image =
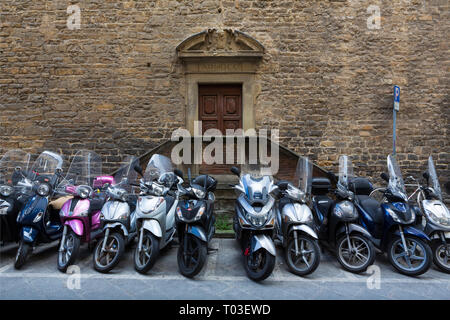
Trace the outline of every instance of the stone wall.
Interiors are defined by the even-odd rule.
[[[257,128],[275,128],[280,130],[280,143],[300,154],[308,155],[323,167],[336,169],[338,155],[344,153],[353,156],[357,173],[364,175],[377,175],[386,167],[386,157],[392,147],[392,87],[396,84],[402,87],[400,111],[398,118],[398,150],[400,162],[405,172],[417,173],[425,168],[427,155],[433,154],[443,183],[450,178],[449,113],[449,45],[448,38],[450,22],[448,2],[444,0],[359,1],[355,0],[290,1],[234,0],[199,1],[175,0],[154,1],[84,0],[79,1],[1,0],[0,8],[0,152],[17,147],[36,153],[48,148],[69,155],[79,148],[93,149],[101,154],[109,167],[114,167],[120,153],[139,155],[170,138],[173,129],[185,126],[185,83],[182,65],[176,55],[175,47],[190,35],[211,28],[240,30],[260,41],[267,50],[257,72],[258,93],[255,110]],[[68,6],[76,4],[81,10],[81,24],[79,29],[70,30],[66,24]],[[381,29],[368,28],[368,5],[378,5],[381,13]]]

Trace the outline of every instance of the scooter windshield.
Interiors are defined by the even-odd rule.
[[[72,161],[65,177],[60,183],[57,188],[59,191],[63,191],[65,186],[70,185],[76,186],[83,185],[92,186],[94,179],[98,176],[102,176],[102,164],[101,157],[93,151],[85,150],[79,150],[75,155]]]
[[[21,180],[22,176],[27,174],[30,158],[30,154],[23,151],[19,149],[14,149],[5,153],[0,160],[0,185],[8,185],[13,186],[17,184]],[[20,172],[16,172],[16,168],[20,168]]]
[[[248,175],[256,179],[263,178],[261,177],[267,176],[271,178],[273,174],[270,166],[262,164],[243,164],[241,167],[241,174],[244,175]]]
[[[394,156],[392,155],[388,155],[387,160],[388,169],[389,175],[389,180],[388,187],[393,194],[397,194],[401,196],[403,198],[407,199],[405,185],[402,176],[400,168]]]
[[[31,166],[31,171],[32,179],[34,179],[36,175],[52,175],[56,173],[56,169],[62,169],[63,161],[63,157],[58,154],[53,152],[47,151],[43,151],[39,156],[34,162],[32,168]]]
[[[312,172],[313,166],[312,164],[307,157],[300,157],[297,163],[296,173],[295,174],[294,179],[295,185],[297,185],[300,190],[306,194],[310,194],[311,190],[312,176]]]
[[[121,166],[117,172],[114,175],[115,186],[119,186],[129,192],[129,194],[132,190],[132,186],[129,184],[136,184],[138,178],[137,173],[134,169],[135,165],[138,164],[139,160],[136,156],[125,156]]]
[[[431,180],[431,184],[435,194],[442,202],[442,193],[439,182],[438,177],[434,164],[432,156],[430,154],[430,156],[428,159],[428,172]]]
[[[348,190],[350,181],[354,176],[353,166],[351,161],[349,157],[346,155],[341,155],[339,159],[339,175],[338,184]]]
[[[172,163],[170,159],[162,155],[158,154],[154,154],[150,159],[144,173],[144,181],[148,183],[149,182],[156,181],[160,184],[164,185],[169,188],[175,181],[175,176],[173,172],[173,168]]]

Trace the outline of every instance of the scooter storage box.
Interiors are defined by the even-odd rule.
[[[312,180],[312,194],[315,195],[326,195],[330,191],[332,187],[331,183],[329,179],[325,177],[314,177]]]
[[[349,189],[352,191],[356,191],[354,192],[358,195],[369,195],[373,191],[373,187],[369,180],[365,178],[358,177],[352,179],[349,184]]]

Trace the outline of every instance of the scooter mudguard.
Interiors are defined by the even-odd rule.
[[[64,225],[66,225],[70,227],[75,233],[76,234],[81,237],[84,233],[84,227],[82,221],[81,221],[77,219],[73,219],[65,221]]]
[[[307,234],[313,238],[317,240],[318,240],[318,236],[316,232],[313,229],[307,225],[302,224],[300,225],[295,225],[290,228],[289,234],[295,230],[303,232]]]
[[[403,233],[406,235],[408,235],[416,237],[426,241],[431,241],[427,234],[426,234],[422,231],[414,227],[410,226],[404,226],[403,229]],[[395,235],[400,237],[401,236],[399,230],[397,229],[394,233]]]
[[[107,223],[103,228],[103,232],[105,232],[107,228],[108,229],[113,229],[117,227],[121,227],[120,228],[125,236],[127,237],[128,235],[128,231],[125,226],[122,223],[116,222],[112,223]]]
[[[369,239],[371,239],[373,238],[371,234],[364,228],[362,226],[355,224],[351,223],[348,225],[349,233],[350,234],[353,232],[361,233],[362,234]],[[342,226],[338,231],[336,234],[338,236],[335,238],[339,238],[340,235],[346,232],[345,230],[345,226]]]
[[[161,238],[162,236],[162,231],[158,221],[153,219],[146,219],[145,221],[144,219],[143,225],[142,227],[147,230],[153,234],[157,237]]]
[[[187,231],[188,233],[193,235],[201,240],[205,242],[207,242],[207,239],[205,231],[201,227],[197,226],[188,226],[188,230]]]
[[[28,243],[32,243],[35,241],[38,234],[38,230],[32,227],[28,227],[22,227],[21,234],[21,236],[24,242]]]
[[[251,252],[253,253],[261,249],[268,251],[271,255],[275,256],[276,254],[275,246],[271,238],[270,238],[266,235],[253,235],[252,239],[251,240]]]

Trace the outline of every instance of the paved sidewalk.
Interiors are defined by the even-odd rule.
[[[80,258],[77,262],[81,276],[79,289],[68,289],[77,284],[75,276],[61,273],[56,268],[57,243],[38,247],[22,270],[18,271],[13,268],[13,261],[17,246],[8,246],[0,249],[0,299],[230,299],[234,300],[249,299],[428,299],[450,299],[450,275],[438,271],[434,266],[425,274],[416,278],[407,277],[396,273],[383,255],[378,255],[374,269],[365,274],[357,275],[344,271],[334,257],[328,252],[323,253],[321,263],[315,273],[306,277],[298,277],[289,272],[284,261],[282,249],[278,249],[277,263],[273,274],[262,283],[255,283],[246,277],[238,244],[232,239],[213,239],[210,246],[219,250],[209,254],[207,264],[200,274],[193,280],[185,278],[178,272],[176,258],[177,245],[162,251],[159,259],[152,270],[146,275],[141,275],[134,270],[132,255],[132,249],[127,250],[124,258],[115,270],[109,274],[100,274],[93,269],[92,256],[86,245],[82,247]]]

